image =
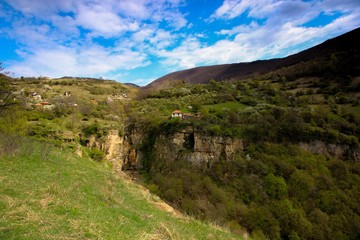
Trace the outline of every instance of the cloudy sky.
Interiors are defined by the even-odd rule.
[[[0,60],[7,71],[13,72],[17,76],[46,76],[50,77],[77,76],[99,77],[144,85],[170,72],[199,66],[249,61],[287,56],[354,29],[360,26],[360,0],[211,0],[0,0]]]

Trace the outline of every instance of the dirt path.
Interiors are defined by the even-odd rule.
[[[140,174],[136,171],[129,170],[123,172],[124,178],[126,178],[126,180],[136,184],[139,189],[149,202],[158,208],[171,214],[175,217],[178,218],[185,218],[185,216],[180,212],[165,202],[157,196],[151,193],[150,192],[147,188],[142,185],[141,178]]]

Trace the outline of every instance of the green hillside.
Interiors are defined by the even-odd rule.
[[[77,157],[67,150],[60,149],[43,142],[34,142],[29,139],[1,134],[0,150],[0,239],[107,239],[239,239],[221,229],[178,214],[167,212],[156,206],[163,205],[158,198],[149,194],[141,187],[113,172],[111,166],[95,162],[88,158]]]
[[[147,133],[144,138],[150,140],[138,149],[144,152],[144,162],[143,176],[150,189],[173,206],[201,219],[219,222],[230,227],[232,231],[241,233],[244,228],[256,239],[358,239],[360,230],[359,185],[359,154],[360,116],[358,110],[358,91],[350,86],[356,85],[357,77],[345,83],[343,78],[336,78],[343,86],[331,87],[332,94],[327,91],[330,85],[326,84],[316,85],[317,81],[322,84],[325,79],[307,77],[289,81],[263,76],[261,78],[218,83],[214,81],[201,85],[183,85],[155,92],[134,104],[133,125]],[[211,154],[211,149],[216,143],[227,144],[226,139],[235,139],[243,141],[243,149],[237,149],[230,160],[224,152],[219,158],[198,164],[185,161],[193,154],[202,154],[207,151]],[[171,110],[179,109],[187,113],[190,105],[194,114],[199,110],[202,117],[189,119],[169,119]],[[183,146],[174,146],[173,142],[181,142],[179,135],[187,133]],[[194,149],[207,140],[209,148]]]
[[[245,64],[240,66],[266,66],[277,61],[280,65],[272,65],[248,75],[231,75],[238,72],[237,63],[225,71],[232,77],[225,81],[204,78],[207,84],[193,84],[185,79],[166,79],[159,87],[141,88],[107,80],[69,77],[58,79],[36,78],[11,78],[0,74],[0,239],[230,239],[249,235],[251,239],[334,239],[360,239],[360,53],[357,44],[344,45],[344,38],[339,38],[287,58]],[[134,171],[138,181],[153,194],[123,176],[127,170]],[[239,235],[234,236],[218,228],[204,224],[199,221],[216,223]],[[161,202],[160,198],[191,218],[172,213],[171,207]],[[172,117],[174,110],[181,116]],[[202,71],[211,74],[205,66]]]

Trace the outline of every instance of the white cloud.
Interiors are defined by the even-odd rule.
[[[212,14],[210,18],[211,20],[218,19],[232,19],[245,15],[252,18],[269,20],[276,19],[277,24],[290,21],[296,21],[302,23],[313,16],[314,9],[317,4],[312,2],[306,2],[298,0],[292,1],[264,0],[250,1],[252,0],[225,0],[222,6],[216,10],[214,14]],[[316,12],[319,9],[315,9]]]
[[[151,13],[147,7],[147,1],[141,0],[136,1],[130,0],[121,0],[123,1],[119,1],[118,5],[120,12],[122,12],[124,15],[136,18],[143,19],[147,19],[151,14]]]
[[[157,23],[164,21],[170,26],[176,29],[186,26],[187,22],[184,16],[176,9],[183,4],[181,0],[124,0],[120,1],[114,0],[70,0],[66,1],[60,0],[34,0],[30,1],[16,0],[5,0],[9,5],[29,18],[26,22],[34,24],[32,17],[45,21],[64,31],[70,30],[74,31],[74,27],[81,27],[87,30],[91,31],[91,36],[111,37],[116,36],[123,32],[128,31],[133,32],[138,30],[140,22],[149,20],[156,24]]]
[[[311,1],[294,0],[292,1],[264,0],[259,0],[255,1],[249,0],[224,0],[223,4],[210,16],[210,20],[221,19],[232,19],[240,16],[244,14],[248,17],[259,19],[265,19],[270,20],[275,19],[277,24],[281,24],[288,21],[298,24],[302,24],[315,17],[322,12],[329,13],[337,12],[338,11],[344,13],[354,12],[360,9],[360,1],[356,0],[341,0],[343,1],[335,0]]]
[[[118,71],[127,71],[150,64],[149,55],[158,48],[165,48],[173,44],[174,36],[172,32],[187,25],[186,17],[177,10],[183,4],[183,0],[71,0],[66,1],[60,0],[35,0],[31,1],[15,0],[4,0],[16,11],[12,11],[14,22],[10,18],[6,19],[12,26],[0,32],[7,32],[8,37],[16,40],[20,47],[15,51],[24,60],[10,63],[10,70],[20,75],[27,75],[34,76],[38,75],[57,76],[69,75],[106,76],[118,76]],[[106,47],[100,47],[99,42],[106,42]],[[159,29],[160,24],[166,25],[166,29]]]
[[[176,66],[179,68],[176,70],[195,67],[201,65],[207,65],[223,63],[238,62],[240,58],[243,61],[250,61],[255,60],[260,56],[258,53],[258,49],[251,48],[249,44],[241,45],[233,41],[225,40],[221,40],[210,46],[203,45],[196,37],[191,37],[186,40],[178,47],[170,51],[162,50],[158,52],[158,56],[165,58],[163,61],[164,64],[170,66]]]
[[[106,11],[96,7],[91,8],[86,6],[81,6],[76,17],[76,23],[80,26],[88,30],[92,31],[91,35],[96,36],[110,37],[118,35],[122,32],[129,30],[135,30],[138,28],[136,24],[127,22],[123,19],[114,13],[109,11]]]
[[[239,32],[236,36],[234,41],[241,45],[248,43],[251,43],[252,47],[263,51],[259,56],[276,57],[287,55],[294,52],[287,52],[287,49],[292,48],[304,43],[311,42],[311,45],[318,44],[324,39],[330,38],[351,30],[359,26],[359,20],[360,14],[356,11],[355,13],[341,17],[326,25],[317,27],[306,27],[290,22],[282,24],[278,26],[268,25],[266,24],[262,26],[258,25],[248,29],[240,28],[234,30],[239,30]],[[302,49],[297,48],[297,52]]]
[[[175,70],[205,65],[257,60],[258,59],[283,56],[292,52],[305,42],[318,43],[324,39],[346,32],[360,26],[360,0],[328,0],[307,2],[300,0],[285,1],[273,0],[224,0],[223,4],[210,15],[206,23],[213,25],[209,28],[200,28],[197,22],[188,22],[186,13],[180,11],[186,0],[34,0],[30,1],[18,0],[5,0],[14,10],[10,18],[6,11],[7,19],[13,26],[0,31],[16,41],[19,46],[16,53],[25,60],[11,63],[11,70],[21,75],[32,75],[61,76],[65,75],[88,76],[125,77],[128,71],[150,64],[149,60],[154,60],[156,65],[161,62],[164,68]],[[305,27],[304,25],[321,14],[341,16],[331,23],[316,27]],[[236,27],[232,22],[241,22]],[[222,29],[217,26],[232,26]],[[138,80],[145,82],[151,78]]]
[[[159,29],[154,35],[154,36],[149,39],[149,41],[152,45],[153,46],[158,49],[162,49],[166,47],[167,47],[173,43],[173,40],[174,36],[168,31],[162,30],[164,29]]]
[[[34,76],[46,76],[59,77],[67,75],[76,76],[97,76],[104,75],[109,72],[117,70],[129,70],[149,64],[146,59],[146,55],[126,49],[119,49],[115,51],[98,46],[71,48],[60,46],[55,47],[57,48],[49,49],[38,49],[33,52],[22,53],[28,55],[25,61],[13,64],[9,69],[11,72],[15,72],[17,75]]]
[[[53,26],[57,29],[61,29],[61,33],[66,34],[67,39],[69,36],[69,34],[72,38],[81,36],[80,35],[80,33],[79,29],[78,29],[74,18],[70,16],[65,16],[53,15],[51,18],[51,22]]]
[[[44,23],[44,24],[33,25],[31,26],[27,25],[24,21],[17,21],[19,22],[14,22],[14,26],[13,31],[9,31],[8,34],[9,36],[17,39],[17,41],[25,45],[31,46],[45,44],[49,44],[49,40],[51,37],[51,29],[49,25]]]
[[[152,52],[156,50],[157,49],[162,49],[170,46],[173,44],[177,34],[173,34],[169,31],[167,31],[163,29],[157,29],[153,27],[146,27],[145,25],[145,27],[141,29],[137,32],[133,34],[132,39],[138,44],[135,44],[127,43],[127,47],[134,48],[140,51],[148,51]]]
[[[76,0],[50,0],[52,1],[46,0],[33,0],[29,1],[19,0],[5,0],[10,6],[26,15],[31,16],[35,16],[41,18],[47,18],[51,16],[55,13],[59,11],[71,11],[74,7]]]
[[[246,25],[240,25],[233,27],[235,28],[229,29],[223,29],[219,31],[215,32],[218,34],[223,35],[227,35],[231,36],[236,34],[239,33],[250,33],[251,31],[256,29],[260,27],[259,24],[253,21],[250,24]]]
[[[151,28],[142,28],[144,29],[140,29],[138,32],[134,33],[133,38],[135,41],[139,42],[143,42],[150,39],[154,36],[155,30]]]
[[[250,10],[251,15],[257,16],[262,15],[270,10],[266,10],[268,9],[272,9],[276,3],[276,1],[266,0],[250,1],[252,0],[225,0],[222,5],[215,12],[210,18],[213,19],[221,18],[228,19],[232,19],[241,15],[247,11]]]
[[[325,25],[316,27],[306,27],[302,25],[319,15],[323,10],[324,4],[335,4],[331,1],[318,3],[317,4],[298,1],[255,1],[231,1],[225,0],[223,4],[211,17],[215,21],[215,17],[222,18],[234,18],[246,12],[254,17],[256,16],[268,18],[263,24],[253,21],[247,25],[244,24],[236,26],[231,29],[223,29],[215,33],[231,38],[224,40],[219,40],[211,45],[207,45],[201,42],[199,38],[190,37],[186,40],[178,47],[169,51],[163,50],[158,52],[158,55],[164,59],[163,64],[174,67],[174,70],[189,68],[202,65],[251,61],[259,59],[265,59],[285,56],[294,53],[294,49],[298,51],[302,50],[305,46],[318,44],[322,41],[353,29],[359,27],[360,12],[355,9],[347,9],[343,7],[335,6],[333,11],[343,10],[346,14]]]

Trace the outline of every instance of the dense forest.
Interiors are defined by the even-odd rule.
[[[211,80],[209,84],[197,85],[186,85],[179,80],[174,87],[140,95],[142,99],[133,103],[130,123],[143,129],[149,135],[142,149],[145,153],[143,175],[149,189],[185,212],[204,220],[218,222],[229,227],[235,232],[242,233],[248,230],[254,239],[358,239],[360,227],[360,189],[359,138],[360,134],[359,77],[359,52],[332,54],[320,61],[310,61],[277,70],[251,79],[226,82],[218,82]],[[219,159],[207,165],[200,166],[184,161],[179,161],[179,157],[169,156],[165,161],[154,153],[155,136],[172,134],[190,126],[197,132],[209,136],[225,136],[244,140],[245,146],[243,151],[239,151],[233,160]],[[201,119],[166,119],[174,109],[192,113],[201,112]],[[341,154],[321,154],[308,146],[322,147],[329,146],[339,150]],[[184,151],[194,151],[191,147],[184,146]]]
[[[358,99],[348,99],[346,104],[340,104],[335,98],[319,95],[317,100],[310,94],[290,94],[280,90],[273,89],[268,82],[249,81],[249,85],[243,82],[231,83],[217,83],[213,82],[206,86],[173,89],[175,95],[188,89],[194,88],[197,93],[203,90],[204,94],[182,96],[175,99],[184,99],[188,96],[197,104],[202,103],[195,108],[202,109],[202,120],[165,122],[146,124],[149,128],[149,137],[169,133],[191,125],[198,131],[210,135],[225,135],[235,138],[245,139],[246,146],[244,152],[239,152],[233,161],[225,161],[220,159],[209,166],[194,166],[188,162],[169,160],[160,162],[152,154],[152,148],[145,145],[148,155],[146,166],[150,166],[144,172],[151,190],[189,214],[204,219],[230,225],[233,230],[242,233],[244,226],[255,238],[266,237],[273,239],[357,239],[360,227],[359,208],[359,163],[354,154],[359,148],[359,116],[353,110],[358,108]],[[312,143],[318,141],[328,144],[335,144],[347,151],[342,157],[325,156],[304,151],[297,146],[301,142]],[[160,103],[174,105],[174,98],[157,96],[147,99],[147,108],[153,104],[161,109]],[[174,108],[181,108],[181,102]],[[163,92],[164,96],[170,92]]]

